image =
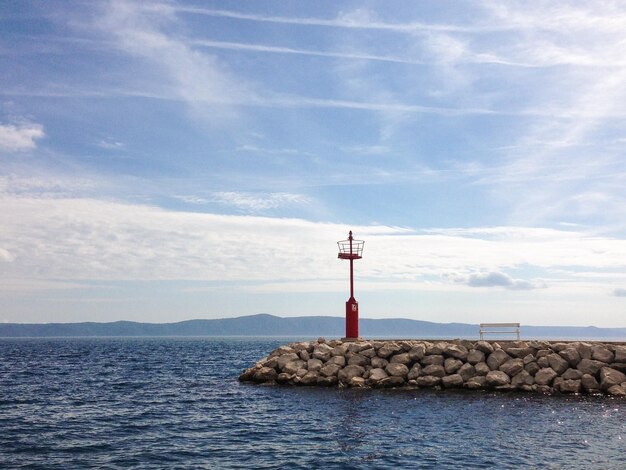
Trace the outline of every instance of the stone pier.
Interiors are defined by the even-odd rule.
[[[283,385],[386,388],[395,387],[513,391],[514,390],[547,394],[596,394],[626,397],[626,345],[622,343],[523,341],[473,341],[461,340],[439,341],[411,340],[364,340],[347,342],[320,338],[318,340],[292,343],[278,348],[243,372],[239,378],[241,382],[272,383]]]

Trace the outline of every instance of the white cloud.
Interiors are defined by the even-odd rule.
[[[0,150],[15,151],[21,151],[32,150],[36,148],[36,140],[43,138],[45,135],[43,128],[40,124],[32,123],[24,123],[19,125],[9,124],[4,125],[0,124]]]
[[[626,297],[626,289],[622,288],[615,288],[613,291],[613,295],[619,297]]]
[[[467,284],[470,287],[503,287],[507,289],[518,290],[529,290],[546,287],[545,283],[541,282],[538,283],[520,279],[514,279],[510,276],[508,274],[496,271],[491,272],[479,273],[470,274],[467,278],[456,278],[455,281]]]
[[[213,200],[219,203],[236,207],[242,210],[255,212],[270,209],[274,209],[290,205],[305,204],[309,202],[308,198],[302,195],[281,192],[277,193],[265,193],[261,194],[255,193],[246,193],[229,191],[231,192],[217,192],[213,194]]]

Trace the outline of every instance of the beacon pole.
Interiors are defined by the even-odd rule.
[[[350,262],[350,297],[346,303],[346,335],[345,339],[354,340],[359,338],[358,329],[358,303],[354,297],[354,276],[353,263],[355,259],[361,259],[364,243],[364,241],[354,239],[350,230],[348,240],[338,241],[339,250],[338,259],[348,259]]]

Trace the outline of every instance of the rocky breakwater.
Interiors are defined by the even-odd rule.
[[[554,393],[573,394],[605,394],[615,396],[626,396],[626,345],[604,343],[523,341],[490,342],[486,341],[473,342],[462,340],[434,342],[415,340],[346,342],[321,338],[315,341],[292,343],[278,348],[241,374],[239,381],[248,382],[311,386],[367,387],[402,387],[447,389],[458,388],[470,389],[517,390],[550,394]]]

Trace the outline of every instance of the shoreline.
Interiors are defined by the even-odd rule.
[[[318,340],[295,342],[279,347],[247,369],[238,377],[241,382],[304,386],[339,387],[455,389],[513,391],[549,394],[584,394],[626,397],[626,343],[605,341],[483,340],[391,340],[387,339],[346,341],[320,338]]]

